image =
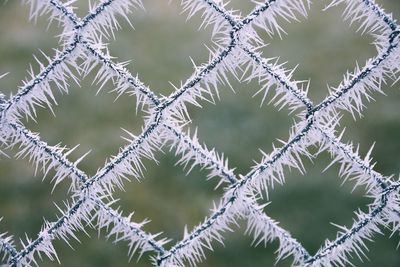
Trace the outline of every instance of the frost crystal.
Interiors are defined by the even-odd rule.
[[[330,88],[331,92],[321,103],[314,105],[307,95],[309,83],[292,79],[293,70],[289,70],[277,60],[263,57],[259,49],[265,45],[259,35],[260,28],[272,37],[286,33],[279,24],[281,20],[296,21],[305,17],[311,4],[310,0],[277,0],[255,1],[256,7],[244,18],[235,10],[229,10],[225,0],[181,0],[182,8],[189,18],[198,13],[204,18],[201,27],[211,27],[215,47],[211,49],[208,63],[196,66],[192,75],[168,97],[159,97],[126,69],[124,63],[115,62],[103,41],[114,37],[114,32],[120,28],[119,17],[131,22],[131,10],[145,8],[140,0],[103,0],[93,7],[85,17],[79,18],[74,12],[74,1],[46,0],[22,0],[30,6],[30,19],[35,20],[40,16],[47,16],[50,22],[57,21],[64,28],[60,38],[61,45],[53,57],[46,57],[46,62],[39,62],[40,73],[30,72],[30,76],[16,94],[7,99],[0,93],[0,147],[19,146],[17,157],[26,157],[45,177],[52,169],[56,172],[50,179],[55,186],[66,179],[70,179],[72,196],[60,209],[55,222],[46,221],[37,237],[21,240],[22,249],[18,251],[14,245],[13,238],[6,233],[0,234],[0,253],[3,266],[34,266],[42,255],[61,262],[53,245],[54,239],[61,239],[68,243],[70,238],[76,239],[76,231],[83,231],[89,225],[106,230],[108,238],[128,242],[130,259],[137,253],[153,252],[152,261],[155,266],[176,266],[195,265],[206,258],[206,249],[211,250],[215,242],[223,242],[224,234],[243,219],[247,221],[247,233],[253,236],[255,244],[279,241],[277,260],[292,256],[294,266],[342,266],[350,263],[353,256],[364,257],[366,250],[366,241],[373,239],[374,234],[380,233],[380,226],[388,227],[397,233],[400,228],[400,182],[374,171],[370,151],[363,159],[353,143],[344,143],[336,132],[341,110],[347,111],[356,116],[362,113],[365,100],[369,100],[375,92],[382,93],[380,85],[390,79],[399,79],[400,61],[400,29],[391,16],[371,0],[331,0],[326,9],[339,5],[345,5],[344,19],[360,25],[360,30],[374,36],[378,54],[346,74],[339,86]],[[39,135],[28,130],[21,121],[21,117],[36,118],[36,106],[47,106],[50,110],[56,102],[54,90],[68,92],[70,79],[79,84],[80,77],[84,77],[94,70],[98,66],[95,80],[100,90],[107,81],[112,80],[117,95],[128,94],[137,97],[137,108],[146,112],[144,128],[139,136],[126,132],[128,144],[106,162],[94,176],[90,177],[77,166],[85,155],[75,162],[70,162],[66,157],[74,150],[57,145],[52,146],[41,140]],[[366,212],[357,210],[353,225],[340,227],[336,240],[327,240],[316,254],[312,255],[286,230],[264,212],[260,197],[264,193],[285,182],[284,167],[290,167],[305,172],[301,157],[313,157],[307,149],[313,145],[332,154],[332,163],[341,165],[339,177],[356,181],[356,186],[366,186],[368,195],[375,199]],[[290,137],[270,153],[262,153],[262,158],[246,175],[238,177],[225,156],[201,143],[197,134],[184,130],[189,118],[187,104],[201,106],[201,101],[218,99],[220,84],[229,84],[228,73],[243,82],[256,79],[261,87],[255,94],[262,104],[267,100],[279,108],[286,107],[297,114],[298,119],[290,130]],[[158,234],[148,233],[141,228],[149,221],[137,223],[132,221],[133,213],[125,217],[122,211],[112,208],[114,190],[124,188],[124,179],[143,179],[144,158],[156,161],[155,152],[166,146],[174,151],[179,163],[189,171],[197,165],[210,171],[207,178],[217,177],[225,192],[208,216],[192,230],[185,229],[181,240],[167,250],[164,245],[170,240]]]

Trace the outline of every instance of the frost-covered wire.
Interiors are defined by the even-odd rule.
[[[398,196],[400,187],[400,183],[394,183],[394,184],[385,189],[379,198],[377,198],[367,213],[360,211],[356,213],[357,217],[354,221],[352,227],[348,229],[343,226],[337,226],[341,229],[336,240],[332,241],[327,240],[325,246],[319,250],[316,254],[305,262],[305,266],[331,266],[351,264],[348,257],[350,253],[356,254],[358,258],[362,259],[365,255],[366,246],[364,240],[372,240],[374,233],[381,233],[379,226],[387,226],[397,217],[397,226],[400,219],[394,212],[399,210]]]
[[[229,169],[227,160],[224,160],[224,157],[219,155],[214,149],[210,151],[204,145],[200,146],[196,133],[190,138],[190,133],[186,134],[182,131],[177,126],[173,127],[165,123],[164,126],[168,131],[164,139],[172,141],[172,147],[175,147],[176,151],[175,153],[181,157],[178,163],[186,166],[190,164],[189,171],[195,166],[198,165],[211,170],[208,176],[209,179],[218,176],[222,179],[219,184],[224,183],[235,184],[238,180],[233,169]],[[277,223],[263,212],[263,206],[258,205],[251,197],[244,197],[243,204],[246,208],[243,218],[247,220],[248,224],[246,232],[254,234],[254,244],[264,243],[265,244],[279,238],[280,244],[278,251],[278,258],[284,258],[290,255],[306,259],[310,256],[306,249],[284,229],[279,227]],[[192,256],[190,252],[184,251],[181,255],[188,259]],[[176,253],[177,249],[174,249],[170,255]],[[163,255],[164,259],[168,256]],[[158,261],[162,260],[161,256]]]
[[[51,241],[55,238],[61,238],[65,240],[70,236],[74,236],[72,229],[76,228],[83,229],[80,221],[84,219],[88,221],[85,216],[93,211],[95,206],[99,207],[99,210],[104,210],[107,217],[103,217],[103,213],[98,212],[97,215],[91,217],[91,221],[97,218],[97,227],[100,229],[107,228],[112,224],[114,225],[109,235],[129,232],[132,233],[135,228],[136,234],[129,236],[129,245],[133,253],[137,248],[149,250],[149,246],[158,252],[165,241],[155,241],[153,236],[147,234],[140,229],[143,224],[135,224],[130,221],[130,215],[126,218],[114,210],[97,197],[96,191],[92,190],[90,192],[78,193],[80,198],[71,205],[66,205],[65,209],[59,209],[63,216],[56,222],[52,223],[55,227],[48,227],[44,229],[37,239],[29,241],[30,245],[28,245],[20,252],[11,259],[10,263],[18,261],[27,263],[34,260],[34,253],[37,247],[42,248],[37,250],[56,254],[50,245]],[[55,148],[49,146],[28,130],[19,125],[15,125],[11,124],[9,127],[16,131],[16,138],[28,143],[23,146],[29,149],[22,149],[18,154],[22,156],[33,157],[40,157],[37,159],[31,159],[34,163],[39,165],[41,171],[45,174],[51,169],[56,169],[56,174],[53,178],[55,185],[59,183],[67,176],[73,179],[73,184],[84,184],[89,180],[88,176],[77,167],[78,162],[71,163],[66,157],[70,152],[62,148]],[[95,205],[89,205],[89,203],[94,201]],[[76,191],[77,186],[74,186],[74,191]],[[46,240],[49,245],[44,245]],[[32,147],[32,144],[37,145]]]
[[[7,235],[7,233],[0,233],[0,254],[3,261],[6,259],[7,260],[11,257],[15,256],[18,252],[15,247],[13,243],[13,239],[12,237]],[[1,223],[1,219],[0,217],[0,221]]]
[[[204,27],[213,27],[212,34],[216,47],[210,49],[210,60],[205,64],[196,67],[193,74],[168,97],[160,98],[124,67],[124,63],[115,63],[102,40],[114,37],[114,31],[121,27],[116,17],[121,17],[131,23],[129,16],[133,9],[144,8],[140,0],[102,0],[95,6],[91,6],[88,15],[81,19],[74,12],[73,1],[45,0],[23,0],[31,6],[30,18],[35,20],[42,15],[47,15],[51,21],[56,20],[62,24],[61,47],[52,58],[45,56],[48,63],[39,62],[40,74],[30,73],[31,79],[26,81],[17,93],[8,99],[0,98],[0,145],[5,146],[20,146],[17,156],[28,158],[37,170],[45,175],[52,169],[57,172],[52,179],[55,186],[70,176],[72,197],[60,211],[61,215],[53,222],[45,222],[37,238],[22,241],[23,250],[16,251],[10,238],[0,234],[0,250],[4,255],[8,266],[30,266],[36,263],[36,255],[44,255],[53,260],[58,260],[52,241],[57,237],[67,241],[78,231],[85,231],[86,225],[93,225],[99,230],[105,228],[109,237],[114,236],[116,241],[124,240],[129,243],[130,258],[137,249],[140,255],[148,250],[154,252],[153,263],[159,266],[183,266],[187,263],[195,265],[206,257],[204,248],[212,248],[213,241],[223,242],[223,234],[237,224],[239,219],[247,219],[247,232],[253,236],[255,244],[279,239],[278,260],[292,255],[296,266],[328,266],[349,264],[349,254],[364,255],[364,239],[370,240],[380,225],[391,227],[395,231],[399,231],[400,215],[399,184],[373,170],[370,153],[362,160],[351,144],[345,144],[335,134],[340,108],[361,115],[364,99],[369,100],[372,92],[381,92],[381,84],[389,78],[397,79],[400,66],[400,29],[391,16],[371,0],[332,0],[327,8],[342,4],[346,6],[344,17],[352,23],[358,23],[361,31],[373,34],[379,53],[362,67],[357,66],[321,103],[315,106],[307,96],[309,83],[292,80],[293,70],[286,70],[282,64],[262,56],[259,50],[265,44],[256,31],[261,28],[271,36],[285,34],[284,29],[279,25],[280,20],[297,21],[299,16],[305,18],[311,3],[307,0],[269,0],[256,3],[255,7],[245,18],[236,10],[229,9],[224,0],[182,0],[182,7],[189,17],[201,12]],[[51,110],[54,100],[53,87],[68,93],[69,79],[79,83],[79,76],[85,76],[97,66],[101,66],[95,78],[100,90],[107,81],[112,80],[117,96],[126,93],[136,96],[137,108],[146,111],[145,124],[139,136],[128,133],[127,144],[93,176],[89,177],[77,167],[82,158],[73,163],[66,158],[73,151],[59,145],[50,146],[41,140],[39,135],[31,132],[19,121],[22,116],[36,118],[36,106],[47,105]],[[358,212],[353,227],[343,227],[336,240],[328,242],[312,257],[298,241],[266,214],[258,196],[285,182],[284,168],[290,167],[305,173],[301,158],[314,156],[307,151],[310,145],[319,145],[321,151],[328,150],[341,167],[340,176],[356,180],[358,185],[365,185],[375,199],[367,213]],[[281,108],[287,106],[291,111],[301,110],[286,142],[268,154],[263,152],[261,161],[247,174],[238,178],[228,166],[228,160],[214,150],[199,144],[197,136],[186,133],[181,128],[189,119],[187,104],[199,106],[205,98],[212,101],[219,97],[219,85],[229,83],[229,73],[241,82],[257,79],[261,88],[255,95],[262,94],[262,104],[272,88],[276,94],[270,101]],[[156,162],[155,152],[169,142],[175,150],[179,162],[190,169],[197,165],[209,170],[209,179],[217,175],[227,185],[223,196],[203,222],[190,231],[185,230],[183,238],[168,250],[164,248],[168,238],[157,239],[159,235],[146,233],[141,228],[148,221],[133,223],[130,216],[124,217],[119,209],[113,209],[112,194],[116,188],[124,188],[124,180],[143,177],[143,157]]]

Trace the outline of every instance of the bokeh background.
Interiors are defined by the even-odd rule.
[[[201,20],[198,16],[187,22],[177,1],[143,0],[146,10],[137,10],[132,15],[135,31],[123,21],[115,39],[108,40],[111,53],[119,61],[131,60],[128,68],[157,93],[167,95],[174,91],[169,82],[178,85],[193,72],[190,56],[197,64],[208,62],[208,53],[205,45],[212,44],[210,29],[198,30]],[[90,155],[79,166],[90,174],[94,174],[110,155],[115,155],[124,144],[122,127],[138,135],[143,124],[142,113],[135,113],[135,98],[124,96],[115,101],[115,95],[107,92],[113,88],[110,83],[97,95],[98,86],[92,84],[93,76],[82,78],[79,86],[71,82],[70,91],[67,95],[56,92],[58,104],[55,108],[55,117],[47,109],[39,109],[37,122],[29,120],[24,122],[32,131],[40,132],[42,138],[50,144],[62,143],[68,147],[80,146],[69,159],[74,160],[91,149]],[[357,32],[357,25],[349,26],[341,17],[343,7],[322,11],[328,1],[314,0],[308,18],[299,23],[282,23],[288,35],[272,38],[262,35],[268,45],[264,50],[264,57],[279,57],[290,69],[299,64],[294,76],[299,80],[311,80],[310,97],[317,103],[328,94],[327,85],[337,85],[346,71],[354,68],[356,62],[363,64],[366,59],[376,54],[372,37]],[[270,192],[270,202],[265,211],[288,230],[312,253],[316,252],[326,238],[335,239],[337,229],[331,222],[343,225],[351,225],[354,211],[359,208],[365,211],[371,200],[365,197],[362,188],[354,190],[351,182],[342,184],[336,165],[321,173],[331,160],[327,153],[323,153],[311,162],[305,159],[306,175],[287,170],[285,184]],[[163,153],[157,153],[158,164],[146,161],[145,179],[125,184],[125,192],[117,192],[118,204],[127,213],[135,211],[134,220],[152,219],[145,230],[172,238],[171,246],[183,236],[183,226],[192,227],[203,220],[212,204],[223,193],[221,188],[214,190],[218,179],[206,180],[206,172],[196,167],[189,175],[179,166],[174,166],[178,159],[166,148]],[[245,174],[253,164],[253,160],[260,160],[259,148],[266,152],[272,151],[272,143],[279,145],[277,138],[286,140],[294,115],[269,105],[260,106],[260,97],[251,98],[260,86],[256,83],[242,84],[231,79],[235,92],[222,86],[220,90],[221,98],[216,104],[203,103],[203,109],[190,107],[193,129],[198,128],[200,140],[222,152],[228,157],[237,174]],[[34,238],[40,230],[44,219],[55,220],[57,211],[54,203],[61,204],[68,196],[68,181],[58,186],[52,194],[51,173],[42,181],[42,174],[37,174],[27,159],[14,159],[17,147],[5,151],[11,158],[0,158],[0,217],[4,217],[0,224],[0,232],[8,231],[18,240],[26,235]],[[40,17],[36,24],[28,20],[30,10],[19,1],[0,1],[0,74],[10,72],[0,82],[0,90],[7,95],[15,93],[25,77],[31,62],[34,70],[38,70],[33,55],[44,61],[41,51],[51,56],[58,44],[59,27],[54,23],[47,29],[47,17]],[[376,101],[368,102],[362,118],[356,120],[344,112],[341,126],[347,128],[344,138],[360,144],[360,150],[363,155],[375,141],[374,155],[377,170],[387,175],[398,175],[400,168],[400,122],[399,109],[400,97],[399,84],[383,87],[387,96],[374,95]],[[128,261],[126,244],[106,240],[105,233],[88,228],[88,235],[78,233],[81,243],[72,241],[73,250],[60,240],[55,245],[63,266],[150,266],[147,253],[138,261]],[[198,266],[232,267],[239,266],[290,266],[291,258],[275,263],[276,242],[265,246],[251,247],[252,238],[244,234],[245,224],[240,228],[234,228],[234,232],[226,234],[225,245],[215,244],[215,252],[207,252],[207,260]],[[376,235],[374,242],[367,242],[370,251],[363,260],[353,259],[355,266],[377,266],[400,267],[399,234],[389,237],[390,231],[382,229],[385,236]],[[400,18],[400,0],[376,0],[393,13],[395,18]],[[233,0],[229,5],[248,13],[254,4],[246,0]],[[79,16],[87,13],[87,1],[77,1]],[[45,257],[40,266],[59,266]]]

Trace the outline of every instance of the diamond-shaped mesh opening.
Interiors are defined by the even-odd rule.
[[[253,163],[253,159],[258,159],[260,155],[259,149],[267,153],[271,151],[273,147],[273,143],[278,147],[280,143],[277,138],[284,140],[288,138],[290,128],[293,123],[294,114],[289,115],[289,111],[285,108],[280,110],[272,104],[268,104],[274,94],[272,88],[264,103],[262,104],[263,92],[255,95],[259,90],[261,86],[255,79],[250,82],[240,82],[229,73],[228,77],[231,87],[227,84],[219,86],[219,91],[220,99],[215,98],[215,103],[204,101],[201,102],[202,108],[190,106],[189,113],[193,122],[188,125],[192,132],[197,128],[198,134],[200,141],[206,143],[210,148],[215,147],[217,151],[223,153],[229,160],[230,166],[236,167],[236,172],[243,174],[248,172]]]
[[[334,240],[339,229],[330,223],[341,225],[351,225],[354,217],[354,212],[361,208],[361,210],[366,211],[367,206],[372,200],[365,197],[366,191],[364,187],[354,187],[357,182],[349,180],[344,182],[343,178],[338,177],[340,164],[335,164],[323,172],[332,160],[326,151],[316,157],[312,162],[307,159],[303,160],[304,166],[306,173],[302,176],[298,171],[286,172],[286,182],[281,186],[277,186],[269,192],[269,199],[272,203],[265,208],[265,212],[271,217],[280,222],[280,226],[286,229],[313,255],[327,239]]]
[[[89,174],[94,174],[109,156],[118,154],[120,148],[128,143],[120,137],[125,134],[124,129],[136,135],[140,133],[143,125],[143,113],[140,109],[136,110],[136,98],[133,96],[128,96],[124,95],[117,98],[117,94],[109,91],[114,90],[114,85],[110,81],[99,92],[99,87],[96,83],[92,84],[96,72],[93,70],[92,74],[87,76],[81,81],[79,86],[72,81],[68,94],[62,93],[56,89],[54,91],[55,98],[58,104],[53,106],[54,114],[49,111],[49,109],[38,108],[38,115],[35,121],[31,120],[24,124],[33,131],[40,133],[41,139],[52,145],[60,143],[68,148],[72,148],[79,144],[79,147],[67,157],[72,161],[76,160],[86,153],[90,152],[81,163],[79,167]]]
[[[68,196],[69,183],[64,183],[58,186],[53,191],[53,185],[50,181],[54,176],[54,171],[50,171],[43,182],[43,175],[39,169],[35,176],[35,168],[27,158],[22,158],[16,159],[15,157],[19,150],[16,146],[12,149],[1,149],[7,154],[9,158],[2,155],[0,159],[0,168],[1,172],[0,181],[1,185],[0,190],[0,213],[3,218],[0,224],[0,231],[9,233],[10,235],[14,235],[14,239],[18,248],[21,248],[19,240],[26,241],[25,233],[31,238],[35,238],[40,230],[44,220],[54,220],[58,210],[54,204],[55,203],[61,207],[63,202]]]
[[[265,266],[290,267],[293,260],[289,257],[278,262],[276,262],[276,251],[279,246],[278,241],[274,241],[266,246],[263,243],[255,245],[252,237],[245,233],[247,222],[241,219],[238,223],[239,227],[234,226],[232,232],[224,236],[224,244],[216,243],[212,252],[207,254],[207,260],[196,266],[203,267],[209,267],[214,266],[223,267],[236,266],[234,267],[249,266],[260,267]]]
[[[374,101],[367,103],[361,118],[357,117],[355,122],[351,114],[343,112],[344,116],[338,129],[345,128],[345,133],[342,141],[346,143],[351,141],[356,145],[360,145],[360,151],[361,155],[365,155],[373,144],[374,146],[371,157],[376,164],[374,169],[379,172],[388,175],[399,173],[400,169],[400,159],[398,153],[400,149],[400,142],[398,138],[400,131],[400,120],[397,115],[398,105],[400,97],[396,89],[397,85],[390,89],[388,85],[383,88],[385,95],[379,94],[373,94]],[[392,82],[388,80],[389,84]]]
[[[115,198],[121,199],[115,205],[115,207],[121,206],[122,210],[135,212],[135,221],[141,221],[147,219],[152,220],[143,227],[147,232],[154,233],[163,232],[162,237],[173,239],[166,247],[173,244],[182,238],[184,226],[191,229],[202,221],[210,212],[213,202],[217,202],[223,193],[222,185],[215,189],[218,184],[219,179],[215,177],[207,181],[208,170],[203,170],[199,167],[194,167],[188,174],[190,163],[186,169],[181,165],[176,165],[178,158],[174,156],[173,152],[157,153],[156,157],[159,162],[158,164],[145,160],[146,169],[143,175],[144,178],[140,181],[127,184],[123,191],[114,193]],[[164,150],[169,151],[166,147]]]
[[[282,34],[282,40],[276,35],[271,39],[262,30],[258,31],[268,45],[262,49],[264,57],[279,57],[279,62],[287,62],[286,67],[290,69],[297,68],[294,74],[294,79],[299,80],[306,80],[310,79],[310,89],[308,95],[311,99],[317,103],[325,98],[328,94],[327,85],[333,86],[337,86],[343,78],[343,74],[354,69],[357,61],[362,66],[369,57],[376,55],[376,50],[372,44],[374,40],[370,35],[357,32],[357,24],[350,26],[348,22],[342,20],[343,5],[323,11],[322,10],[326,5],[326,1],[316,1],[311,6],[307,19],[301,18],[301,23],[290,23],[282,21],[281,25],[287,34]]]
[[[53,55],[53,48],[57,47],[58,39],[56,36],[61,30],[53,23],[48,29],[48,20],[44,17],[40,17],[36,24],[29,22],[29,7],[26,5],[22,5],[20,1],[2,1],[0,4],[0,57],[0,76],[6,73],[10,74],[1,79],[1,90],[6,96],[11,93],[15,94],[17,85],[21,85],[21,80],[28,76],[27,71],[31,63],[33,69],[37,74],[38,66],[32,54],[36,55],[39,59],[43,59],[41,51],[48,55]]]
[[[127,67],[134,75],[138,74],[141,81],[147,85],[155,92],[164,95],[168,95],[176,89],[168,83],[171,83],[178,87],[183,79],[187,79],[194,70],[192,60],[197,64],[207,62],[209,53],[207,46],[212,47],[211,34],[211,27],[198,29],[202,21],[199,15],[195,15],[192,19],[186,20],[186,14],[181,14],[180,1],[154,1],[144,1],[145,11],[141,10],[135,10],[132,19],[134,30],[128,25],[126,21],[121,21],[122,29],[115,34],[117,40],[109,40],[110,55],[117,57],[118,61],[131,61]]]
[[[215,266],[222,267],[228,267],[233,266],[237,267],[246,266],[251,266],[258,267],[265,266],[288,267],[292,266],[293,258],[289,257],[276,262],[276,251],[278,248],[278,240],[267,244],[266,248],[262,243],[255,247],[250,245],[252,242],[252,237],[244,236],[241,229],[245,229],[246,224],[242,222],[240,224],[241,230],[234,226],[234,231],[225,236],[224,241],[224,245],[216,244],[212,253],[207,254],[207,260],[197,265],[200,267],[211,267]],[[368,259],[361,260],[356,257],[351,260],[354,266],[364,267],[387,266],[393,267],[397,266],[400,259],[400,256],[396,250],[391,249],[399,243],[395,238],[388,239],[385,235],[390,235],[390,231],[383,229],[385,236],[381,235],[377,235],[373,242],[367,243],[370,249]],[[307,227],[308,233],[316,229]]]

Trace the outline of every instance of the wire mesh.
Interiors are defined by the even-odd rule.
[[[344,19],[361,24],[360,29],[374,35],[379,53],[364,65],[347,74],[339,86],[332,89],[330,95],[318,104],[313,104],[307,95],[309,83],[292,80],[292,71],[286,70],[279,64],[263,57],[258,49],[264,45],[256,30],[260,28],[270,35],[280,35],[282,31],[278,19],[297,20],[298,15],[306,17],[311,3],[306,0],[270,0],[256,3],[256,7],[245,17],[235,10],[228,10],[223,0],[182,0],[183,10],[190,15],[201,12],[204,26],[212,27],[216,48],[210,50],[210,62],[197,67],[189,79],[167,97],[160,97],[128,71],[123,64],[114,62],[102,40],[113,35],[118,26],[117,18],[129,19],[132,9],[144,8],[140,0],[104,0],[93,6],[85,17],[81,18],[74,13],[73,1],[49,0],[24,0],[31,6],[31,20],[43,15],[62,24],[61,45],[55,56],[42,64],[40,73],[33,73],[16,94],[7,98],[1,95],[0,140],[4,147],[17,145],[21,148],[17,156],[26,156],[44,175],[52,168],[56,173],[52,180],[55,185],[70,177],[72,196],[54,222],[45,222],[37,238],[22,241],[23,249],[18,251],[13,244],[13,238],[4,234],[0,235],[0,250],[3,254],[3,266],[33,266],[43,254],[53,260],[58,258],[52,242],[56,239],[67,240],[90,225],[107,230],[108,236],[115,236],[117,241],[127,241],[129,245],[129,256],[133,257],[135,252],[153,252],[151,263],[157,266],[176,266],[195,265],[206,258],[205,249],[210,249],[215,241],[222,241],[224,233],[241,218],[247,220],[247,230],[259,242],[279,241],[277,260],[292,256],[294,266],[338,266],[350,264],[349,254],[364,255],[364,241],[373,239],[374,234],[380,232],[380,226],[390,227],[395,233],[399,230],[400,214],[399,182],[372,169],[370,154],[362,159],[351,144],[343,143],[335,131],[342,110],[361,115],[364,100],[369,99],[372,93],[381,92],[381,85],[387,78],[397,80],[400,64],[400,29],[393,18],[371,0],[332,0],[328,7],[345,4]],[[73,163],[66,158],[71,151],[63,147],[49,145],[23,125],[21,117],[36,117],[35,106],[47,105],[51,109],[54,89],[68,92],[67,78],[77,80],[72,69],[77,69],[81,76],[87,76],[97,66],[96,80],[101,85],[112,79],[116,94],[134,94],[137,99],[137,108],[145,111],[145,125],[139,136],[129,135],[130,144],[120,149],[120,153],[111,157],[95,175],[89,176],[77,166],[85,156]],[[285,178],[284,169],[289,166],[304,172],[300,157],[312,157],[307,148],[316,144],[322,151],[328,151],[341,166],[340,176],[348,177],[367,187],[367,193],[375,199],[366,213],[359,211],[356,219],[350,227],[342,227],[335,240],[327,241],[313,256],[286,230],[264,212],[263,205],[259,203],[262,193],[273,188],[275,183],[283,184]],[[238,177],[222,155],[200,143],[196,134],[192,135],[183,129],[188,120],[187,104],[200,105],[205,99],[213,101],[217,96],[220,83],[228,82],[227,72],[234,74],[241,81],[257,79],[260,85],[259,95],[263,103],[269,91],[275,94],[272,101],[278,107],[287,107],[299,117],[291,128],[289,140],[268,154],[245,175]],[[164,248],[169,239],[141,230],[146,222],[134,223],[131,216],[123,216],[122,211],[111,208],[112,194],[116,188],[123,188],[125,177],[142,178],[143,158],[155,160],[154,153],[167,143],[173,147],[180,162],[194,166],[199,165],[209,170],[209,177],[219,176],[222,184],[226,184],[225,192],[208,217],[191,231],[185,231],[184,237],[169,249]]]

